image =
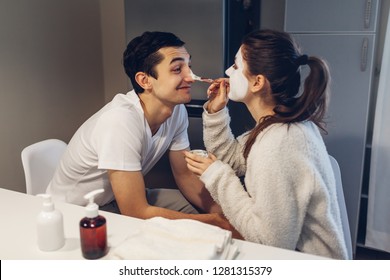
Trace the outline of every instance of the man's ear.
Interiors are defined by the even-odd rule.
[[[135,76],[135,79],[139,86],[146,90],[148,90],[152,88],[152,85],[150,81],[150,78],[146,73],[142,72],[137,72]]]
[[[265,76],[261,75],[256,75],[253,80],[252,82],[251,89],[252,92],[257,92],[261,91],[264,87],[266,83],[266,79]]]

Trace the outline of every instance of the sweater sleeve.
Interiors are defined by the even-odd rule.
[[[230,117],[227,110],[229,109],[225,108],[215,114],[211,114],[204,110],[202,118],[203,118],[203,131],[204,143],[207,150],[208,151],[216,155],[217,158],[231,166],[238,176],[244,175],[246,168],[245,160],[243,156],[243,151],[245,140],[245,135],[241,136],[236,139],[233,134],[230,128]]]

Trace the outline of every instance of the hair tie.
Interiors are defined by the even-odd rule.
[[[295,64],[298,66],[305,65],[308,63],[308,57],[305,53],[304,55],[302,55],[295,60]]]

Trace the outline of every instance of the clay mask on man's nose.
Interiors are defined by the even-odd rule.
[[[229,77],[230,90],[229,95],[229,99],[230,99],[234,101],[242,101],[245,97],[247,93],[248,87],[249,84],[247,78],[244,76],[243,72],[244,68],[243,59],[241,52],[241,47],[237,52],[235,60],[236,69],[235,70],[232,66],[225,71],[226,75],[230,76]]]

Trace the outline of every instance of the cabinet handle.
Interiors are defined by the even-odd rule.
[[[370,26],[371,13],[372,7],[372,0],[366,0],[366,4],[364,18],[364,26],[367,30]]]
[[[368,47],[368,38],[364,38],[363,40],[361,54],[361,63],[360,68],[363,73],[366,69],[367,65]]]

